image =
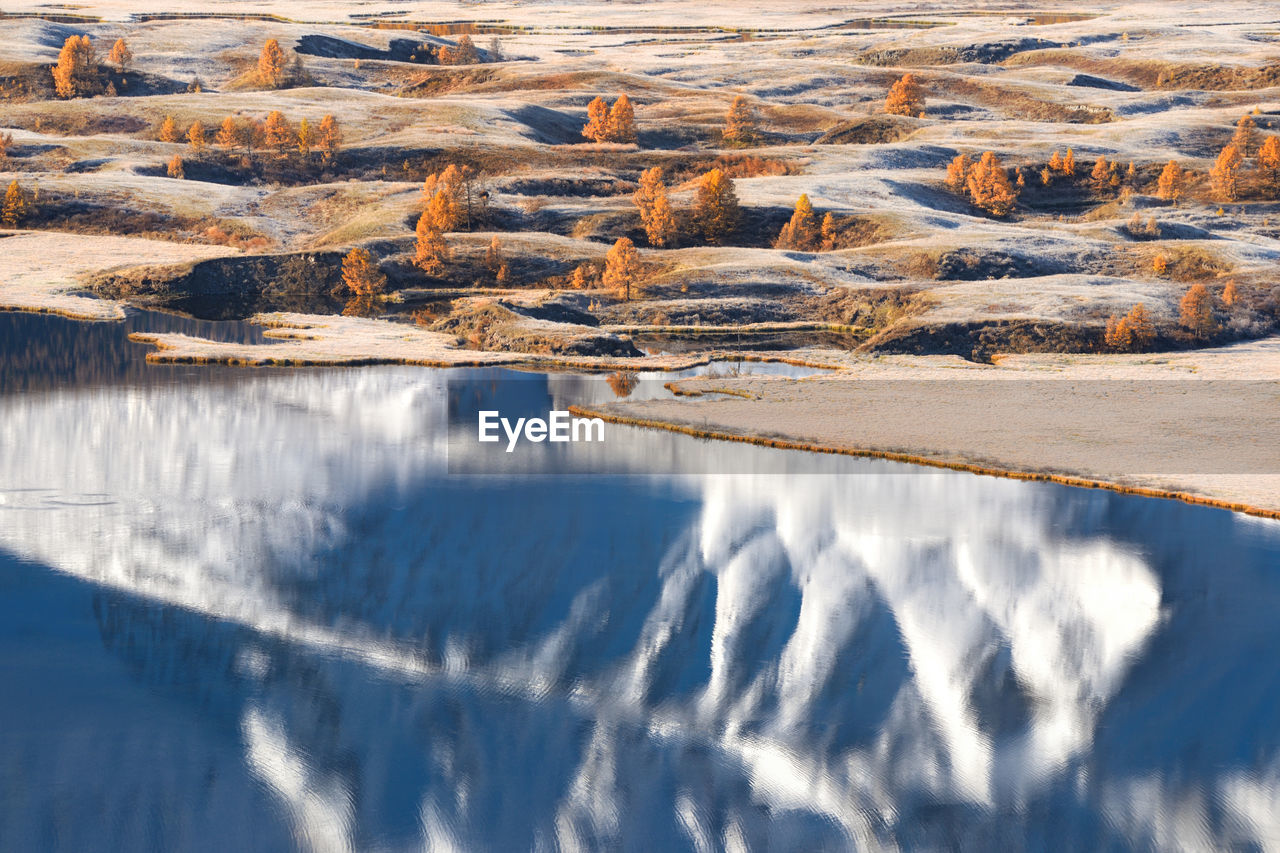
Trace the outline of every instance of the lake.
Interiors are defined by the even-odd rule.
[[[603,377],[396,367],[290,370],[147,366],[126,331],[157,328],[256,341],[252,327],[135,313],[127,323],[85,324],[54,318],[0,313],[0,849],[57,851],[766,850],[1275,849],[1280,831],[1280,524],[1200,506],[883,462],[777,450],[608,425],[604,443],[483,445],[475,441],[478,410],[530,417],[618,393]],[[661,375],[632,393],[660,393]]]

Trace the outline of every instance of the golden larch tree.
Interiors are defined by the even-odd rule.
[[[52,70],[57,97],[66,99],[91,95],[101,91],[101,82],[99,78],[95,49],[87,35],[68,37],[60,51],[58,61]]]
[[[338,123],[333,115],[325,115],[320,122],[317,143],[317,147],[321,154],[322,160],[327,164],[332,162],[336,157],[342,143],[342,134]]]
[[[415,230],[416,236],[414,264],[428,275],[438,275],[443,272],[445,263],[449,257],[449,248],[440,229],[433,226],[429,212],[424,212],[419,219]]]
[[[1228,144],[1219,155],[1210,173],[1211,184],[1215,195],[1220,201],[1234,201],[1239,197],[1241,189],[1240,173],[1243,162],[1243,156],[1238,148],[1233,144]]]
[[[634,109],[627,95],[621,93],[610,109],[607,124],[607,137],[608,141],[619,143],[634,143],[637,137],[635,125]]]
[[[972,167],[972,162],[966,154],[959,154],[948,164],[945,181],[946,186],[954,192],[962,194],[967,191],[967,180],[969,172]]]
[[[783,226],[774,244],[774,248],[804,251],[812,251],[818,248],[820,240],[819,224],[814,210],[807,194],[802,194],[795,205],[792,217],[787,224]]]
[[[191,125],[186,135],[189,147],[192,151],[198,153],[204,150],[207,146],[206,131],[202,121],[196,120]]]
[[[841,240],[840,229],[834,214],[828,211],[824,216],[820,228],[821,250],[826,251],[830,251],[838,248]]]
[[[218,146],[225,150],[231,150],[237,145],[240,138],[240,134],[234,116],[228,116],[224,118],[215,137],[215,141]]]
[[[1090,175],[1091,182],[1095,191],[1102,192],[1109,186],[1109,180],[1110,174],[1107,159],[1103,156],[1099,156],[1096,161]]]
[[[1238,290],[1234,281],[1228,281],[1224,287],[1221,297],[1221,301],[1223,305],[1229,308],[1233,307],[1239,302],[1240,298]]]
[[[652,167],[642,173],[637,191],[633,195],[633,201],[638,209],[649,244],[655,247],[665,247],[675,240],[677,228],[675,214],[668,198],[661,167]]]
[[[260,54],[257,67],[257,75],[259,84],[269,88],[278,88],[284,84],[286,74],[287,58],[277,39],[271,38],[265,42]]]
[[[480,55],[469,34],[462,34],[455,45],[445,45],[441,47],[438,54],[441,64],[452,65],[474,64],[480,61]]]
[[[268,114],[264,127],[264,142],[266,147],[275,150],[280,157],[285,157],[294,146],[295,136],[293,129],[290,123],[280,111],[276,110]]]
[[[758,133],[755,112],[747,98],[741,95],[736,95],[726,115],[723,137],[725,143],[730,145],[741,146],[749,145],[756,140]]]
[[[1262,179],[1267,183],[1273,192],[1280,188],[1280,137],[1273,135],[1268,135],[1259,150],[1258,159],[1258,164]]]
[[[1076,173],[1076,164],[1074,152],[1069,147],[1062,161],[1062,173],[1069,177],[1073,177]]]
[[[310,154],[316,143],[316,134],[314,130],[307,119],[303,118],[300,122],[298,129],[296,144],[298,152],[305,161],[310,155]]]
[[[889,90],[884,105],[885,113],[908,116],[923,116],[925,105],[924,91],[913,74],[907,73],[893,84]]]
[[[584,263],[576,267],[572,276],[570,284],[572,288],[581,290],[590,287],[594,280],[595,275],[594,270],[589,264]]]
[[[1118,351],[1141,351],[1147,349],[1155,334],[1154,325],[1143,303],[1139,303],[1131,308],[1127,315],[1123,316],[1112,315],[1107,324],[1104,339],[1106,347]]]
[[[708,242],[719,245],[730,237],[737,227],[740,217],[740,208],[733,182],[719,169],[713,169],[702,176],[696,191],[692,214],[695,225]]]
[[[637,286],[641,269],[638,252],[631,240],[625,237],[620,237],[607,253],[602,282],[604,287],[619,294],[624,301],[630,301],[633,291]]]
[[[1006,216],[1011,212],[1018,197],[1018,190],[1010,181],[1006,171],[994,152],[986,151],[970,171],[966,183],[969,196],[975,205],[998,217]]]
[[[29,215],[30,203],[28,196],[15,179],[8,185],[0,211],[0,224],[8,228],[15,228]]]
[[[1163,200],[1172,201],[1178,200],[1184,192],[1185,176],[1183,171],[1176,160],[1170,160],[1163,169],[1157,181],[1157,197]]]
[[[582,133],[585,138],[595,142],[604,142],[608,139],[609,106],[603,97],[598,96],[589,103],[587,112],[588,116],[588,122],[584,127]]]
[[[166,169],[168,177],[180,180],[185,178],[185,170],[183,158],[179,155],[175,154],[168,163]]]
[[[1055,173],[1063,171],[1063,159],[1059,151],[1054,150],[1048,162],[1048,169]]]
[[[423,194],[426,203],[425,210],[433,227],[442,232],[456,231],[466,214],[469,177],[469,168],[451,164],[441,172],[429,175],[424,181]]]
[[[1239,119],[1230,144],[1235,146],[1242,156],[1248,157],[1255,149],[1258,132],[1256,123],[1250,115],[1245,115]]]
[[[341,271],[343,285],[356,298],[372,299],[382,295],[388,280],[374,261],[370,252],[364,248],[355,247],[343,259]]]
[[[108,62],[117,66],[122,75],[127,72],[128,65],[132,63],[134,57],[129,47],[123,38],[119,38],[114,44],[107,58]]]
[[[180,135],[179,129],[175,119],[171,116],[166,116],[161,125],[158,135],[159,140],[166,143],[173,143],[178,142]]]
[[[1180,324],[1197,336],[1204,338],[1212,336],[1219,328],[1214,313],[1213,294],[1202,284],[1196,283],[1186,292],[1180,303]]]

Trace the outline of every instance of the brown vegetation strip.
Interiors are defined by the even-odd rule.
[[[1131,486],[1107,481],[1053,473],[1018,470],[936,459],[928,456],[892,451],[865,449],[705,429],[666,421],[625,416],[571,404],[568,411],[576,417],[597,417],[609,423],[646,428],[660,429],[706,439],[747,443],[771,448],[870,458],[965,472],[980,475],[1035,482],[1047,482],[1082,488],[1101,489],[1134,496],[1176,500],[1195,505],[1223,509],[1257,517],[1280,520],[1280,511],[1183,492],[1146,487]]]

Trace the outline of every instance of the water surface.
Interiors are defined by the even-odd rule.
[[[525,445],[512,454],[471,440],[478,405],[536,414],[605,390],[604,380],[487,370],[450,372],[411,368],[275,371],[147,368],[121,326],[2,314],[0,421],[0,848],[8,850],[434,850],[1267,849],[1280,840],[1280,621],[1280,526],[1209,508],[874,461],[779,451],[610,426],[604,444]]]

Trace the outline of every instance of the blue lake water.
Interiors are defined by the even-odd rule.
[[[123,324],[79,324],[55,318],[0,314],[0,850],[26,851],[527,850],[1147,850],[1276,849],[1280,826],[1280,525],[1192,505],[865,460],[779,451],[609,425],[604,444],[483,446],[473,440],[480,405],[528,415],[613,393],[603,378],[391,367],[295,371],[146,366]],[[136,314],[129,328],[165,328],[179,319]],[[232,323],[199,333],[253,335]]]

